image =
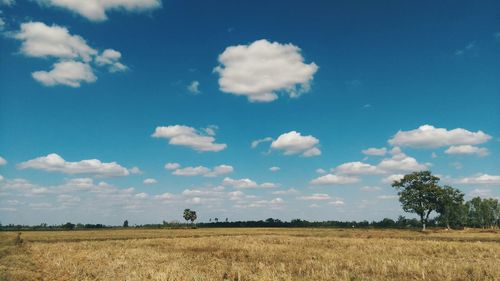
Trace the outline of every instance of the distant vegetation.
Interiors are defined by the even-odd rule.
[[[461,229],[465,227],[476,228],[500,228],[500,204],[498,199],[477,197],[465,202],[463,193],[459,190],[447,185],[443,186],[438,186],[439,178],[426,171],[420,171],[405,175],[401,180],[393,182],[392,186],[397,190],[403,210],[410,213],[415,213],[420,219],[399,216],[396,220],[389,218],[385,218],[379,221],[339,221],[335,220],[321,221],[310,221],[299,219],[293,219],[289,221],[283,221],[279,219],[269,218],[265,220],[253,221],[231,221],[226,217],[224,221],[217,218],[210,218],[208,222],[197,223],[195,227],[315,227],[364,228],[421,228],[425,230],[427,226]],[[48,225],[44,223],[33,226],[28,225],[0,224],[0,230],[71,230],[117,228],[121,226],[111,226],[100,224],[85,224],[68,222],[60,225]],[[154,224],[132,225],[136,228],[179,228],[186,227],[188,223],[192,226],[197,219],[197,212],[190,209],[185,209],[182,214],[186,224],[175,221],[171,222],[164,221],[160,224]],[[125,220],[121,227],[125,228],[129,227],[129,221]],[[430,218],[433,211],[437,216]]]

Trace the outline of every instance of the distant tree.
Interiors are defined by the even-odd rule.
[[[75,224],[68,222],[66,224],[62,225],[62,227],[63,229],[72,230],[75,228]]]
[[[468,224],[474,227],[479,227],[483,228],[488,227],[498,227],[500,222],[500,205],[497,199],[490,198],[484,199],[479,198],[481,197],[475,197],[466,203],[468,214]]]
[[[218,223],[218,218],[216,218],[218,217],[214,218],[215,222]]]
[[[197,214],[196,211],[191,211],[191,212],[190,218],[192,225],[197,218]]]
[[[129,227],[129,223],[128,220],[126,220],[123,222],[123,226],[124,228]]]
[[[187,223],[191,218],[192,211],[189,209],[185,209],[183,213],[183,217],[186,221]]]
[[[227,217],[226,216],[225,222],[227,223],[229,221]]]
[[[450,228],[450,224],[456,225],[463,225],[465,219],[464,202],[464,194],[459,190],[449,186],[445,185],[440,191],[438,199],[438,206],[436,211],[441,215],[438,218],[438,220],[445,224],[448,230]]]
[[[405,175],[401,180],[393,182],[392,186],[398,190],[399,200],[401,202],[403,210],[411,213],[415,213],[419,216],[423,231],[425,231],[429,216],[431,212],[437,210],[438,206],[438,200],[441,189],[437,184],[440,178],[432,175],[430,171],[420,171]]]

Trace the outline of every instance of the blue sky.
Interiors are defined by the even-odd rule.
[[[138,224],[181,219],[183,208],[196,209],[202,222],[215,217],[232,219],[299,218],[314,220],[370,220],[403,215],[389,181],[414,170],[429,169],[441,177],[441,184],[451,184],[470,196],[500,197],[499,141],[500,115],[500,22],[498,1],[468,2],[464,1],[376,2],[330,1],[288,2],[250,1],[86,1],[23,1],[1,0],[0,91],[0,222],[26,224],[77,222],[119,224],[125,219]],[[252,141],[262,140],[252,147]]]

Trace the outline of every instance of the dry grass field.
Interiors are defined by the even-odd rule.
[[[215,280],[427,280],[445,281],[450,280],[500,280],[500,232],[490,231],[430,231],[426,233],[402,230],[322,229],[259,229],[246,228],[242,229],[178,229],[144,230],[140,229],[85,231],[23,232],[22,236],[25,242],[20,246],[13,245],[16,233],[0,232],[0,280],[159,280],[190,280],[194,281]]]

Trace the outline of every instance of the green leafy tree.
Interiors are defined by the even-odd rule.
[[[445,185],[440,191],[438,199],[438,205],[436,210],[440,215],[437,220],[446,225],[447,229],[450,229],[450,224],[456,226],[463,225],[465,220],[464,201],[464,195],[461,191],[450,186]]]
[[[196,219],[197,219],[197,215],[196,211],[191,211],[190,220],[192,224],[193,224]]]
[[[432,211],[436,211],[439,205],[438,200],[441,190],[437,184],[440,178],[433,176],[430,171],[418,171],[420,172],[415,172],[405,175],[401,180],[393,182],[392,186],[398,191],[399,199],[405,212],[415,213],[420,217],[420,221],[422,225],[422,230],[425,231],[429,216]]]
[[[183,217],[186,221],[187,223],[190,219],[191,220],[192,211],[189,209],[185,209],[183,213]]]
[[[128,220],[126,220],[123,222],[123,226],[124,228],[129,227],[129,223]]]
[[[468,212],[468,224],[473,227],[479,227],[483,228],[488,227],[498,227],[500,218],[500,206],[498,200],[490,198],[484,199],[479,198],[481,197],[475,197],[466,203],[467,208]]]

